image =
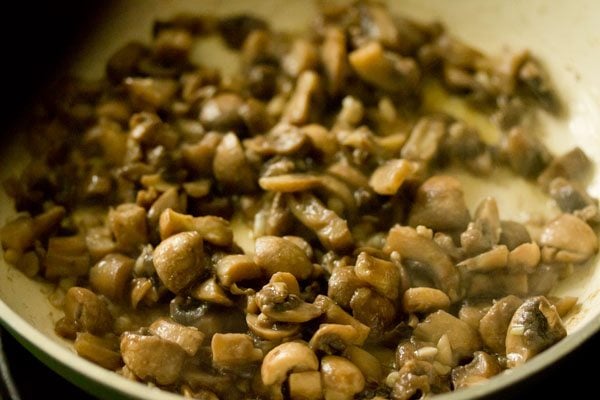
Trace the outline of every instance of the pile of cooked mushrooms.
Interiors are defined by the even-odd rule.
[[[492,58],[456,39],[439,23],[425,24],[390,14],[382,3],[359,0],[348,5],[323,4],[311,28],[302,35],[272,31],[266,21],[249,15],[218,17],[182,14],[154,24],[152,43],[128,42],[107,61],[105,78],[92,82],[73,79],[59,83],[32,121],[27,138],[33,157],[20,175],[5,181],[5,190],[13,198],[18,215],[0,229],[4,259],[30,277],[56,283],[49,300],[65,313],[55,326],[57,334],[73,341],[77,354],[127,378],[198,399],[413,399],[471,386],[526,362],[567,335],[562,320],[577,303],[577,298],[550,296],[553,286],[598,253],[598,202],[585,192],[585,177],[591,163],[579,147],[559,156],[552,155],[535,132],[537,112],[561,113],[561,105],[541,64],[526,50]],[[494,197],[483,198],[475,209],[467,208],[461,183],[447,167],[486,177],[503,168],[534,184],[555,201],[557,213],[546,219],[504,220]],[[219,34],[226,46],[239,52],[240,72],[230,77],[189,58],[196,41]],[[500,140],[487,141],[469,120],[424,107],[424,99],[434,86],[496,124]]]

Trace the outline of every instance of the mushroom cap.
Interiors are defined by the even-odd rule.
[[[319,367],[319,361],[315,354],[306,343],[298,341],[282,343],[271,350],[264,358],[261,368],[261,376],[263,384],[267,386],[276,384],[281,385],[285,380],[289,372],[316,371]]]

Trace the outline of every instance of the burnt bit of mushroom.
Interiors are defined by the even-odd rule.
[[[389,12],[384,2],[361,0],[338,2],[319,1],[313,29],[301,35],[273,30],[264,19],[248,14],[223,16],[180,14],[154,23],[151,41],[126,43],[111,56],[99,82],[69,81],[48,96],[33,115],[27,142],[32,161],[3,185],[18,211],[0,230],[3,259],[30,278],[54,285],[50,301],[65,313],[55,325],[56,334],[73,341],[78,355],[131,379],[198,399],[416,399],[479,384],[507,369],[517,367],[567,335],[560,318],[577,309],[577,298],[545,298],[559,281],[598,255],[599,206],[586,189],[592,162],[579,147],[557,156],[546,147],[536,115],[540,108],[558,116],[562,106],[540,61],[528,50],[511,50],[509,55],[489,55],[456,38],[439,23],[418,22]],[[558,205],[556,215],[529,218],[519,209],[507,211],[520,221],[502,219],[505,196],[474,198],[466,173],[492,180],[498,173],[519,175]],[[215,33],[239,58],[239,68],[212,69],[194,60],[198,41]],[[484,120],[497,124],[498,138],[492,138]],[[436,90],[448,92],[448,104],[438,104]],[[513,181],[507,179],[498,190],[512,190]]]

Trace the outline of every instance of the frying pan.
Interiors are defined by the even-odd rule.
[[[543,140],[553,153],[560,154],[575,146],[581,147],[596,166],[600,163],[600,41],[600,3],[594,0],[573,0],[568,2],[480,0],[401,0],[389,2],[393,11],[422,21],[441,20],[456,37],[488,54],[499,54],[506,49],[530,49],[546,66],[566,107],[566,114],[558,120],[543,113],[539,115]],[[101,398],[150,399],[181,399],[181,397],[126,380],[77,356],[70,345],[54,333],[54,323],[62,314],[49,304],[47,297],[51,290],[49,285],[31,280],[2,261],[0,267],[0,318],[4,327],[42,361],[65,377]],[[300,0],[149,0],[110,2],[104,5],[101,15],[87,30],[78,50],[70,53],[67,64],[73,73],[90,78],[101,76],[106,59],[122,44],[131,39],[149,41],[152,20],[166,18],[182,11],[220,14],[251,12],[268,19],[276,30],[298,31],[306,27],[314,13],[313,3]],[[574,274],[562,281],[552,294],[578,296],[578,309],[565,320],[569,336],[519,368],[490,379],[488,383],[453,393],[439,396],[439,400],[474,398],[489,395],[531,377],[567,355],[600,330],[600,270],[597,257],[587,265],[577,267]],[[466,189],[466,200],[472,208],[485,194],[493,193],[498,199],[502,218],[521,220],[534,213],[552,213],[552,203],[523,180],[498,173],[485,182],[468,176],[461,176]],[[194,56],[210,65],[230,67],[233,56],[214,41],[209,40],[194,50]],[[15,173],[26,161],[18,142],[2,150],[2,179]],[[3,192],[0,196],[0,224],[15,214],[10,201]],[[597,198],[600,194],[600,178],[596,175],[586,182],[589,193]],[[18,137],[18,127],[13,133]]]

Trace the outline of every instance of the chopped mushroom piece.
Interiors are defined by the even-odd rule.
[[[316,371],[307,371],[303,372],[295,372],[290,374],[289,379],[289,390],[290,398],[301,400],[319,400],[323,398],[323,391],[320,372]]]
[[[137,250],[138,246],[145,245],[148,241],[148,237],[146,217],[146,211],[141,207],[134,204],[122,204],[117,207],[109,211],[108,216],[109,225],[112,233],[115,236],[118,247],[124,251],[129,252]]]
[[[364,342],[367,338],[369,334],[370,328],[353,317],[345,311],[328,296],[318,295],[313,304],[317,305],[323,312],[324,322],[334,324],[350,325],[355,328],[359,335],[357,339],[360,342]]]
[[[398,298],[401,285],[401,273],[399,267],[392,262],[371,256],[365,252],[361,252],[358,256],[356,261],[356,265],[354,269],[357,278],[367,283],[382,295],[392,300]]]
[[[546,189],[553,179],[557,177],[561,177],[575,181],[585,175],[587,171],[591,168],[592,163],[583,150],[577,147],[559,157],[556,157],[538,177],[538,182]]]
[[[351,345],[362,345],[363,343],[360,339],[359,332],[352,325],[330,324],[321,324],[310,340],[309,345],[313,351],[317,352],[321,351],[327,354],[338,354],[342,353]]]
[[[523,272],[530,273],[534,272],[536,268],[539,264],[541,259],[541,254],[540,249],[537,243],[524,243],[511,250],[508,256],[508,263],[507,265],[510,272]]]
[[[494,302],[487,313],[482,317],[479,323],[479,332],[483,342],[489,349],[498,354],[505,354],[506,350],[505,343],[507,333],[510,322],[515,312],[524,301],[513,295],[509,295]]]
[[[349,60],[350,64],[356,73],[365,81],[382,90],[393,92],[412,91],[418,83],[420,79],[420,71],[414,59],[407,57],[402,57],[395,53],[385,51],[381,44],[373,41],[355,50],[349,54]]]
[[[167,385],[175,383],[179,377],[181,371],[186,357],[186,353],[179,345],[156,336],[146,336],[134,333],[124,333],[121,339],[120,347],[123,360],[128,369],[141,379],[149,379],[161,385]]]
[[[227,133],[222,139],[215,150],[212,166],[214,175],[218,183],[222,185],[225,190],[247,192],[251,192],[255,190],[256,186],[256,179],[252,168],[247,160],[242,146],[237,136],[233,133]]]
[[[160,318],[151,324],[148,329],[152,334],[179,345],[188,355],[193,356],[197,353],[204,339],[205,335],[196,328],[182,325],[166,318]]]
[[[467,226],[470,220],[469,212],[465,203],[464,196],[461,183],[455,178],[448,176],[433,176],[424,182],[418,189],[414,203],[410,211],[408,222],[411,226],[423,225],[435,231],[443,231],[447,232],[458,231],[463,231]]]
[[[53,237],[48,240],[48,249],[45,255],[43,262],[45,269],[45,277],[48,279],[55,279],[65,277],[74,277],[86,275],[89,271],[90,267],[90,256],[87,250],[85,238],[79,235],[67,237]]]
[[[77,354],[107,369],[115,371],[119,369],[123,364],[119,350],[119,345],[117,339],[99,337],[87,332],[81,332],[77,334],[74,343],[74,348]]]
[[[442,291],[434,288],[422,287],[410,287],[403,293],[402,304],[403,308],[406,313],[425,313],[434,311],[439,309],[446,310],[450,307],[450,298]]]
[[[414,161],[430,162],[435,158],[438,153],[442,142],[446,134],[446,124],[444,120],[440,118],[433,118],[423,118],[419,120],[412,130],[410,135],[401,152],[403,158]]]
[[[320,87],[320,76],[313,71],[308,70],[301,73],[298,78],[294,92],[286,107],[284,114],[283,119],[288,122],[295,125],[302,125],[308,122],[311,118],[311,113],[315,113],[315,108],[313,104],[315,98],[318,94],[318,91]]]
[[[170,290],[175,293],[180,291],[189,285],[204,272],[204,255],[202,239],[199,233],[192,231],[179,233],[164,240],[155,248],[153,255],[153,260],[156,271],[163,284]]]
[[[508,263],[509,252],[507,247],[503,245],[499,245],[488,251],[471,258],[469,258],[457,264],[458,267],[463,267],[472,272],[486,272],[506,268]]]
[[[547,224],[541,233],[539,242],[542,247],[542,258],[544,262],[551,263],[583,263],[589,259],[598,252],[598,238],[589,225],[580,219],[570,214],[563,214]],[[577,241],[572,239],[577,237]]]
[[[105,256],[89,270],[89,274],[90,286],[99,293],[104,295],[113,300],[120,300],[125,294],[128,285],[131,279],[135,261],[131,258],[117,253],[113,253]]]
[[[317,371],[319,367],[319,361],[315,354],[305,342],[295,341],[280,344],[274,348],[265,355],[261,368],[261,373],[262,383],[267,386],[272,385],[281,386],[286,379],[288,374],[292,372]]]
[[[459,284],[460,278],[458,270],[453,264],[449,257],[434,241],[420,235],[414,228],[395,225],[389,232],[384,250],[389,253],[396,250],[404,259],[411,259],[420,262],[435,282],[437,287],[442,290],[447,294],[451,301],[455,301],[459,294]]]
[[[288,272],[300,279],[306,279],[313,270],[313,266],[303,250],[295,244],[288,240],[274,236],[264,236],[259,238],[255,242],[255,254],[254,261],[269,277],[278,272]]]
[[[296,336],[299,333],[301,325],[297,324],[288,323],[273,321],[269,319],[262,314],[258,316],[251,314],[246,314],[246,322],[250,331],[261,338],[275,342],[283,341],[284,339]]]
[[[481,384],[491,377],[501,373],[501,368],[499,362],[492,356],[482,351],[478,351],[474,353],[474,359],[467,365],[457,367],[452,370],[452,382],[455,389],[465,388],[477,384]]]
[[[171,236],[181,232],[194,231],[200,234],[203,240],[218,246],[228,246],[232,244],[233,240],[233,232],[228,221],[220,217],[210,215],[194,217],[190,215],[179,213],[168,207],[161,213],[159,221],[159,230],[162,241]]]
[[[365,379],[362,373],[352,362],[345,358],[339,356],[327,355],[321,359],[321,378],[324,390],[324,398],[327,400],[349,400],[353,399],[355,395],[363,390],[365,386]]]
[[[321,58],[325,72],[327,83],[328,93],[332,95],[337,95],[341,90],[348,72],[347,46],[344,31],[336,27],[329,27],[326,32],[324,41],[321,50]]]
[[[419,339],[424,341],[437,343],[444,333],[448,337],[453,353],[453,364],[456,365],[462,360],[469,357],[481,347],[481,342],[478,332],[465,322],[442,310],[438,310],[430,315],[422,322],[417,325],[414,331],[414,336]]]
[[[321,242],[326,248],[336,250],[343,250],[348,247],[354,242],[350,231],[347,222],[339,217],[336,213],[324,207],[322,203],[315,197],[311,195],[303,193],[299,198],[292,196],[286,198],[291,211],[298,220],[315,232]]]
[[[383,195],[392,195],[396,194],[406,179],[410,178],[416,169],[415,165],[411,162],[404,159],[391,159],[379,167],[374,171],[369,180],[369,186],[377,193]]]
[[[260,267],[256,264],[251,256],[245,255],[227,255],[219,260],[216,265],[216,274],[221,284],[228,286],[245,280],[249,280],[258,278],[263,275]]]
[[[65,314],[64,319],[68,325],[72,326],[76,332],[88,332],[100,335],[109,331],[112,327],[113,319],[106,303],[92,291],[84,288],[75,286],[69,289],[65,296],[63,309]]]
[[[515,312],[509,324],[505,343],[506,347],[507,367],[512,368],[517,367],[547,348],[564,338],[567,334],[566,330],[554,306],[550,304],[546,298],[542,296],[538,296],[526,300]]]
[[[211,347],[213,362],[217,367],[226,368],[236,368],[242,365],[256,362],[262,360],[263,354],[260,349],[255,348],[251,337],[245,334],[233,333],[228,333],[222,334],[218,333],[212,336]]]

